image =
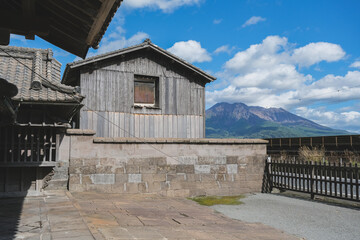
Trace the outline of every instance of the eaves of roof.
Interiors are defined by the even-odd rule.
[[[77,68],[79,68],[87,65],[105,60],[125,54],[129,53],[143,49],[149,48],[161,54],[175,62],[196,73],[202,76],[207,82],[211,82],[217,79],[216,78],[207,73],[191,64],[184,60],[161,48],[154,44],[147,38],[143,43],[126,48],[117,50],[87,58],[87,59],[77,61],[67,64],[64,73],[62,81],[63,85],[67,83],[67,77],[70,72]]]

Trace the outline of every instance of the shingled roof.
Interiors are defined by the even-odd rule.
[[[67,86],[60,83],[60,71],[61,65],[53,56],[51,49],[37,49],[17,47],[12,47],[0,46],[0,77],[17,86],[18,90],[17,95],[11,98],[13,101],[20,102],[53,103],[80,103],[84,97],[79,94],[76,87]]]
[[[179,64],[189,70],[196,73],[203,78],[205,82],[211,82],[217,79],[216,78],[207,73],[184,60],[161,48],[151,42],[150,39],[146,39],[143,43],[126,48],[121,49],[103,54],[87,58],[83,60],[76,61],[72,63],[67,64],[65,71],[63,76],[62,83],[68,84],[71,80],[68,79],[68,75],[70,75],[77,69],[83,66],[105,60],[120,56],[129,53],[141,50],[146,49],[152,50],[164,56],[173,62]]]

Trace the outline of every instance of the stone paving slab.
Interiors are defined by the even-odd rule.
[[[228,218],[207,207],[201,206],[194,202],[183,198],[169,198],[156,195],[133,195],[86,193],[53,192],[41,197],[14,198],[0,199],[0,240],[17,239],[52,239],[59,240],[63,239],[96,240],[110,239],[114,240],[123,239],[155,239],[167,240],[184,239],[213,240],[218,239],[225,240],[229,239],[290,240],[298,238],[262,224],[254,223],[247,223]]]

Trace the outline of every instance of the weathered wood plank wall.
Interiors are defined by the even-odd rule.
[[[80,128],[84,128],[94,129],[99,137],[153,137],[176,138],[200,138],[204,137],[204,120],[205,105],[204,107],[205,90],[204,85],[197,82],[196,79],[189,79],[164,66],[153,61],[148,58],[141,57],[130,60],[122,61],[107,65],[92,71],[85,71],[81,73],[80,79],[81,93],[85,96],[84,103],[87,107],[82,110],[80,116]],[[134,74],[159,77],[159,108],[140,108],[134,107],[133,97],[134,95]]]

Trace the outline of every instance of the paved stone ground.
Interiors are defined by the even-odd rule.
[[[75,194],[56,192],[40,197],[14,198],[0,199],[0,240],[6,239],[76,239],[80,240],[95,239],[159,239],[163,240],[182,239],[204,239],[209,240],[220,239],[224,240],[233,239],[255,239],[262,240],[269,239],[279,240],[284,239],[289,240],[297,238],[265,225],[257,223],[247,223],[228,218],[210,208],[199,205],[192,201],[179,198],[168,198],[157,195],[135,195],[80,193]]]
[[[360,239],[360,230],[359,226],[360,218],[360,208],[355,206],[352,202],[341,201],[341,206],[339,200],[329,199],[331,202],[310,199],[308,194],[299,197],[275,194],[260,194],[250,195],[243,199],[244,204],[235,206],[231,206],[219,205],[211,207],[229,217],[243,221],[250,222],[260,222],[269,226],[286,231],[287,233],[302,237],[308,240],[356,240]],[[309,198],[302,198],[306,195]]]

